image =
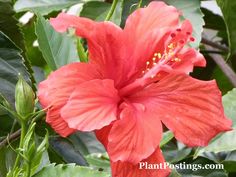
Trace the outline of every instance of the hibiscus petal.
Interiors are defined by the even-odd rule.
[[[102,143],[105,148],[106,149],[107,149],[108,141],[108,136],[112,127],[113,123],[109,125],[102,128],[103,129],[95,130],[95,134],[98,140]]]
[[[103,128],[104,126],[108,125],[117,118],[117,104],[119,101],[118,93],[114,86],[114,82],[111,80],[105,79],[107,80],[92,80],[79,85],[74,91],[66,105],[61,109],[61,115],[66,122],[68,123],[69,127],[82,131],[90,131]]]
[[[138,9],[131,14],[128,18],[126,22],[124,30],[126,41],[126,46],[127,50],[125,58],[129,58],[129,61],[133,64],[126,68],[130,72],[129,76],[130,75],[134,74],[137,70],[141,75],[143,67],[145,70],[146,62],[152,58],[157,49],[162,51],[164,46],[163,44],[167,39],[170,36],[171,30],[176,29],[178,25],[179,19],[179,14],[176,8],[169,6],[162,2],[151,2],[147,7]]]
[[[206,66],[206,61],[203,55],[196,50],[197,49],[189,48],[185,48],[181,50],[180,53],[179,52],[177,56],[180,60],[181,58],[181,62],[175,62],[172,66],[172,68],[176,71],[187,73],[187,74],[193,71],[194,66],[197,66],[202,67]]]
[[[61,118],[60,114],[60,110],[66,103],[75,87],[81,83],[88,80],[99,78],[99,74],[97,73],[95,68],[91,64],[77,63],[73,63],[62,67],[49,75],[47,79],[39,84],[38,96],[39,100],[43,108],[48,108],[46,122],[50,124],[55,131],[64,137],[67,136],[76,130],[69,128],[67,123]]]
[[[154,30],[167,27],[174,27],[178,25],[179,19],[179,13],[175,7],[166,5],[164,2],[155,2],[155,1],[150,3],[147,7],[138,9],[134,12],[127,18],[124,30],[126,32],[132,37],[138,39],[144,35],[142,34],[145,34]]]
[[[76,32],[76,35],[87,39],[89,52],[89,61],[98,65],[105,78],[109,78],[115,80],[115,85],[119,85],[123,79],[126,75],[124,73],[122,74],[123,67],[127,65],[121,63],[128,62],[121,56],[124,52],[124,46],[125,42],[121,28],[110,22],[96,22],[86,18],[69,15],[64,13],[60,13],[56,18],[51,18],[50,21],[51,25],[59,32],[65,32],[69,28],[75,28]]]
[[[78,130],[76,130],[68,127],[68,124],[61,118],[60,114],[60,110],[62,106],[55,106],[53,107],[48,109],[47,112],[46,118],[46,122],[51,125],[52,128],[59,134],[61,135],[59,136],[66,137]]]
[[[154,153],[149,157],[138,164],[134,165],[128,162],[120,162],[122,161],[115,162],[111,162],[112,174],[113,177],[166,177],[169,175],[170,171],[170,170],[165,163],[164,157],[163,156],[159,147],[158,147]],[[151,165],[155,168],[156,165],[156,167],[160,167],[160,169],[149,169],[145,169],[145,165],[144,167],[143,165],[141,169],[141,164],[145,163],[148,165],[149,163],[149,168],[151,168]]]
[[[128,104],[124,103],[121,106],[120,120],[115,121],[108,136],[108,143],[107,150],[111,160],[115,162],[119,160],[124,162],[124,161],[133,163],[137,163],[151,155],[155,150],[159,144],[162,134],[162,128],[161,121],[155,118],[152,111],[148,108],[141,104],[135,103]]]
[[[160,81],[149,86],[131,96],[129,100],[139,102],[144,102],[147,107],[151,107],[155,112],[155,117],[163,122],[168,128],[174,132],[176,138],[189,146],[206,146],[211,139],[219,133],[224,131],[231,130],[232,121],[225,117],[221,99],[221,94],[217,86],[215,81],[200,81],[192,78],[185,74],[171,73]]]

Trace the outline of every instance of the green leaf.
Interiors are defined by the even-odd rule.
[[[225,170],[228,172],[236,172],[236,151],[231,151],[233,152],[230,152],[222,162],[224,165]]]
[[[59,68],[64,65],[69,64],[69,63],[79,61],[76,46],[76,40],[66,34],[59,33],[55,31],[48,21],[46,21],[43,17],[39,15],[38,20],[36,26],[36,32],[38,39],[39,47],[47,63],[52,70],[55,70]]]
[[[163,135],[162,139],[160,143],[160,147],[161,147],[168,143],[174,136],[174,134],[170,131],[166,131],[168,132],[163,133]]]
[[[14,8],[16,12],[28,11],[32,11],[36,13],[40,13],[41,15],[45,15],[53,11],[55,11],[60,10],[78,3],[83,2],[82,0],[32,0],[19,0],[15,3]]]
[[[15,148],[18,146],[19,141],[15,141],[11,143],[11,147],[10,146],[7,146],[0,148],[0,177],[6,177],[7,173],[13,166],[15,161],[16,155],[16,153],[10,148],[12,147]]]
[[[25,45],[26,51],[26,55],[28,59],[33,66],[38,66],[43,67],[46,63],[38,46],[33,46],[34,43],[37,39],[37,37],[35,33],[35,21],[36,17],[33,17],[30,21],[30,22],[23,26],[21,28],[24,38]]]
[[[226,31],[226,27],[223,19],[221,15],[215,14],[211,11],[205,8],[201,8],[201,10],[204,15],[204,19],[205,23],[204,28],[213,29],[219,31]],[[217,20],[217,24],[216,22]]]
[[[216,67],[213,72],[212,74],[212,78],[211,79],[215,78],[214,79],[216,80],[217,84],[221,91],[223,95],[227,93],[229,91],[233,89],[233,85],[232,84],[229,80],[225,75],[221,69],[217,66]]]
[[[166,161],[170,163],[175,163],[180,161],[186,158],[191,153],[192,149],[190,148],[184,147],[186,146],[179,148],[172,142],[170,142],[167,144],[163,147],[162,146],[162,151]]]
[[[33,83],[34,83],[33,72],[31,68],[31,66],[29,62],[25,56],[25,48],[23,36],[21,29],[19,26],[17,19],[14,16],[16,15],[13,9],[13,5],[11,1],[12,0],[0,0],[0,31],[1,31],[13,41],[16,46],[20,48],[23,52],[21,52],[21,54],[25,59],[24,63],[26,67],[30,74],[30,78],[32,82]]]
[[[163,0],[166,2],[171,5],[175,6],[177,9],[181,11],[184,19],[186,19],[190,20],[193,26],[193,36],[195,37],[196,41],[190,44],[193,47],[198,48],[199,45],[201,40],[201,34],[203,30],[204,21],[203,19],[203,15],[200,9],[200,0],[177,0],[179,1],[173,0]]]
[[[223,97],[223,103],[225,111],[225,113],[227,117],[232,119],[233,123],[233,130],[219,135],[211,141],[209,145],[203,148],[199,148],[197,152],[196,152],[194,156],[195,158],[205,152],[216,152],[214,153],[225,151],[229,151],[236,150],[236,141],[231,141],[236,139],[236,108],[236,89],[233,89],[233,90],[229,92],[225,95]]]
[[[98,21],[104,21],[111,7],[111,3],[102,2],[96,1],[92,1],[84,4],[83,7],[82,11],[80,12],[80,16],[85,17]],[[118,25],[120,24],[121,20],[121,2],[119,1],[115,10],[110,20],[111,21]]]
[[[139,4],[139,0],[123,0],[122,7],[122,15],[121,22],[120,26],[123,27],[125,26],[125,23],[129,15],[136,9],[137,9],[137,5]],[[148,4],[149,2],[149,0],[142,0],[142,2],[141,6],[143,7],[143,6]]]
[[[59,155],[68,163],[75,163],[79,165],[86,166],[88,165],[86,161],[82,155],[79,150],[75,149],[75,148],[71,142],[68,139],[59,137],[53,137],[49,139],[50,144],[54,151]]]
[[[8,134],[10,129],[11,129],[13,122],[14,122],[13,119],[10,118],[7,113],[2,110],[1,111],[1,106],[0,108],[0,137],[4,136],[8,136],[6,135]]]
[[[236,54],[236,22],[235,24],[236,18],[236,10],[235,12],[236,6],[236,1],[234,0],[217,0],[217,2],[222,11],[224,18],[227,30],[228,35],[228,39],[230,48],[230,54],[231,56]]]
[[[94,154],[90,154],[86,156],[85,157],[87,161],[91,167],[99,170],[100,171],[105,171],[110,172],[110,161],[107,153],[92,153]]]
[[[171,172],[170,176],[168,177],[181,177],[181,176],[174,168]]]
[[[69,137],[70,141],[73,143],[74,147],[78,150],[84,155],[86,155],[94,153],[104,153],[106,152],[102,144],[97,140],[95,135],[93,134],[95,133],[85,132],[77,132]]]
[[[58,166],[51,165],[42,169],[42,170],[33,176],[34,177],[108,177],[110,176],[108,173],[96,171],[90,168],[78,166],[76,166],[73,164],[69,164],[65,165],[56,165]]]
[[[30,77],[25,65],[24,64],[24,60],[22,56],[21,55],[21,50],[18,48],[16,46],[5,34],[0,31],[0,84],[1,82],[0,89],[0,93],[12,104],[10,105],[14,105],[14,100],[15,86],[18,80],[18,74],[21,73],[21,74],[28,83],[30,83]]]
[[[1,31],[12,39],[15,44],[22,49],[24,49],[24,47],[23,38],[20,30],[18,25],[18,21],[14,18],[15,13],[13,10],[12,3],[9,1],[0,0],[0,31]]]

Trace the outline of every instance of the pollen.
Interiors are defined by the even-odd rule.
[[[181,60],[182,59],[175,57],[177,58],[175,58],[170,61],[176,62],[180,62]]]
[[[174,49],[174,44],[172,43],[168,45],[169,50],[170,49]]]
[[[153,57],[152,60],[155,61],[156,61],[156,57]]]
[[[161,53],[157,53],[158,58],[161,59],[162,57]]]

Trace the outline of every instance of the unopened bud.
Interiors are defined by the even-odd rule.
[[[35,95],[32,89],[28,83],[20,76],[18,81],[16,85],[15,96],[15,105],[17,113],[24,119],[25,118],[31,113],[34,111],[35,99]]]

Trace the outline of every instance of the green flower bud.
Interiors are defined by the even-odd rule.
[[[35,99],[35,95],[32,89],[26,81],[20,76],[18,81],[16,85],[15,96],[15,104],[16,110],[18,114],[19,115],[20,115],[22,119],[25,119],[28,115],[34,111]]]

